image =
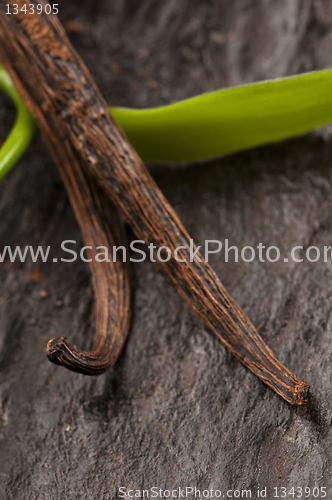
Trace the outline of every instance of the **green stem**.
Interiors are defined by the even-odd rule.
[[[165,106],[147,109],[131,109],[111,106],[110,110],[119,126],[124,130],[128,138],[143,160],[153,162],[179,162],[192,161],[219,156],[284,139],[308,132],[332,121],[332,70],[323,70],[280,79],[255,83],[208,93]],[[0,67],[0,88],[13,98],[17,109],[17,116],[13,129],[0,150],[0,180],[4,177],[20,158],[31,141],[36,129],[35,122],[17,93],[7,73]]]
[[[14,167],[29,145],[34,135],[37,128],[34,120],[22,101],[12,83],[11,79],[4,69],[0,65],[0,89],[6,92],[11,97],[15,104],[16,108],[16,117],[14,125],[9,135],[0,149],[0,180]]]

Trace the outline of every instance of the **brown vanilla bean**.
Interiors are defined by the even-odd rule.
[[[69,343],[64,336],[50,340],[47,346],[47,355],[50,361],[63,366],[70,370],[89,375],[97,375],[104,372],[114,365],[123,347],[129,331],[131,316],[131,302],[132,298],[129,271],[129,266],[120,260],[107,262],[100,257],[101,262],[95,261],[96,247],[101,246],[111,249],[113,245],[126,245],[127,237],[125,225],[114,206],[89,173],[84,172],[80,164],[81,160],[68,142],[64,143],[60,141],[57,145],[53,142],[49,144],[57,163],[83,236],[84,245],[92,248],[85,251],[85,258],[92,259],[89,263],[92,275],[92,282],[96,299],[96,338],[94,350],[90,352],[84,351]]]
[[[112,246],[126,243],[126,229],[115,208],[96,185],[93,179],[84,174],[73,152],[68,149],[63,156],[61,149],[54,153],[58,156],[60,171],[68,192],[72,206],[81,229],[85,246],[87,246],[85,258],[92,259],[89,263],[92,275],[93,286],[96,298],[96,341],[94,351],[86,352],[67,342],[65,337],[51,339],[47,346],[47,355],[50,361],[63,366],[73,371],[89,375],[97,375],[104,372],[114,365],[122,349],[130,328],[131,310],[131,291],[128,265],[119,259],[115,262],[104,260],[102,254],[99,258],[101,262],[96,261],[97,247],[111,248]],[[100,254],[104,249],[100,248]]]
[[[180,293],[216,334],[227,348],[261,379],[291,404],[304,405],[309,399],[309,387],[279,362],[263,341],[245,314],[227,292],[210,266],[204,262],[199,252],[193,262],[189,262],[186,251],[178,252],[178,258],[187,258],[187,262],[179,262],[173,257],[175,248],[182,246],[189,249],[190,238],[177,216],[147,171],[137,154],[110,115],[106,104],[84,64],[73,48],[55,15],[25,15],[5,16],[5,0],[0,0],[1,58],[39,125],[60,169],[62,168],[59,149],[73,151],[86,175],[93,176],[123,214],[138,238],[160,247],[166,245],[172,250],[172,259],[161,265]],[[20,7],[26,3],[21,0],[14,0]]]

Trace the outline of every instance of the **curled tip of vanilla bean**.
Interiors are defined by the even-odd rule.
[[[104,352],[99,350],[88,352],[79,349],[74,345],[67,342],[65,337],[61,337],[52,339],[47,343],[47,358],[54,364],[63,366],[69,370],[87,375],[98,375],[104,373],[113,364],[110,358],[108,348]]]
[[[294,393],[296,404],[296,405],[301,406],[306,404],[310,401],[311,397],[309,384],[304,381],[302,381],[297,384],[295,388]]]

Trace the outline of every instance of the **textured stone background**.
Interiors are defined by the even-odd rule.
[[[242,306],[281,361],[312,386],[316,410],[292,408],[235,360],[179,297],[155,263],[135,265],[135,307],[131,333],[121,358],[112,372],[94,379],[75,374],[48,363],[45,354],[47,339],[64,334],[79,346],[91,348],[94,336],[94,302],[88,267],[85,263],[64,264],[2,263],[0,274],[0,499],[116,499],[118,486],[174,488],[184,486],[219,489],[288,486],[332,486],[331,438],[332,263],[224,263],[221,255],[210,260],[225,285]],[[323,0],[109,0],[60,0],[60,18],[68,30],[73,43],[86,62],[109,103],[140,107],[165,103],[217,88],[332,66],[332,4]],[[285,253],[294,245],[317,246],[332,244],[331,202],[332,144],[328,130],[188,168],[152,167],[154,177],[199,245],[206,239],[227,239],[238,245],[278,245]],[[81,238],[58,172],[39,134],[20,163],[0,186],[0,245],[51,245],[53,256],[61,256],[60,241],[74,238],[80,245]],[[15,114],[9,101],[1,95],[0,137],[5,137]],[[41,289],[48,292],[46,299],[40,296]]]

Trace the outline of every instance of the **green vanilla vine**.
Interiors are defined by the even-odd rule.
[[[223,155],[284,139],[308,132],[332,121],[332,70],[328,69],[285,78],[260,82],[207,93],[164,106],[146,109],[133,109],[118,107],[109,108],[117,124],[123,129],[131,143],[144,161],[159,163],[194,161]],[[34,120],[24,105],[5,70],[0,65],[0,89],[6,92],[14,101],[17,111],[15,123],[8,137],[0,149],[0,181],[17,162],[24,152],[33,138],[36,128]]]
[[[29,145],[34,135],[37,128],[36,124],[32,116],[27,109],[18,94],[7,72],[0,66],[0,89],[7,93],[11,98],[15,104],[16,108],[16,118],[12,130],[0,149],[0,181],[12,169],[21,157]]]

